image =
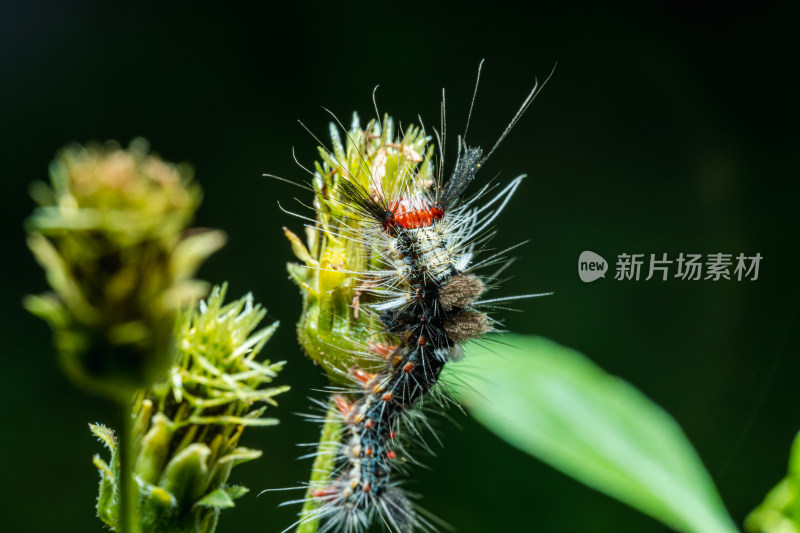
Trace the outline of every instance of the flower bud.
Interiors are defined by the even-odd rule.
[[[333,380],[340,380],[343,372],[355,363],[368,369],[371,363],[358,354],[371,342],[376,342],[377,317],[366,312],[366,304],[372,301],[369,272],[385,268],[379,256],[362,243],[365,239],[378,238],[374,222],[354,215],[359,207],[352,204],[342,185],[346,181],[356,184],[370,195],[393,198],[401,191],[427,189],[433,184],[432,144],[419,127],[409,126],[402,136],[396,136],[392,119],[387,116],[382,123],[372,120],[363,129],[356,114],[343,143],[336,125],[330,124],[333,152],[319,147],[320,161],[315,164],[313,183],[316,220],[315,226],[306,230],[306,243],[288,229],[284,230],[295,255],[303,264],[289,263],[288,270],[291,277],[300,288],[303,299],[303,311],[297,327],[300,343],[313,361],[323,366]]]
[[[135,139],[126,151],[111,141],[104,145],[72,146],[60,151],[50,168],[51,184],[35,183],[31,192],[39,206],[26,222],[29,247],[44,270],[53,292],[25,298],[25,307],[48,322],[54,333],[54,340],[64,371],[81,386],[122,401],[129,399],[132,392],[162,375],[171,362],[171,335],[177,309],[206,294],[207,285],[192,278],[203,261],[225,243],[222,231],[186,230],[201,200],[201,190],[192,183],[192,170],[186,165],[171,165],[150,154],[145,140]]]
[[[176,360],[169,370],[167,378],[138,393],[133,413],[132,452],[134,463],[133,473],[139,493],[137,510],[143,533],[164,533],[178,531],[210,533],[216,524],[220,510],[234,505],[234,500],[247,492],[245,487],[227,485],[232,466],[260,457],[261,451],[238,446],[244,427],[275,425],[278,420],[260,417],[268,404],[275,405],[274,397],[287,390],[288,386],[268,387],[285,363],[258,362],[254,359],[277,328],[277,323],[255,331],[267,311],[253,303],[250,295],[224,306],[225,286],[213,288],[209,299],[181,317],[175,335]],[[93,459],[101,474],[97,511],[100,518],[115,531],[119,531],[119,506],[118,495],[119,461],[114,433],[105,426],[91,425],[92,432],[112,451],[111,463],[105,463],[98,455]]]

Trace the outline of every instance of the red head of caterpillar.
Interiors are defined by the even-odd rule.
[[[405,229],[418,229],[422,227],[430,226],[436,221],[440,220],[444,215],[442,208],[436,205],[430,205],[425,197],[420,197],[412,198],[406,197],[401,197],[392,201],[389,207],[389,212],[391,215],[386,222],[387,230],[389,226],[399,226]]]

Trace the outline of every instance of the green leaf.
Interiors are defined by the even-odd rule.
[[[158,485],[172,494],[181,505],[187,505],[200,497],[207,488],[208,462],[211,452],[205,444],[197,443],[192,443],[173,457],[166,467]]]
[[[773,533],[800,533],[800,433],[798,433],[793,441],[789,462],[788,475],[769,491],[764,500],[745,520],[745,529],[752,532]]]
[[[216,489],[206,495],[196,503],[196,505],[219,509],[226,508],[230,508],[235,506],[234,502],[230,495],[223,489]]]
[[[243,496],[249,492],[248,488],[241,485],[233,485],[227,487],[224,489],[228,495],[233,501]]]
[[[105,523],[109,526],[114,527],[117,525],[118,513],[115,497],[117,493],[116,486],[116,474],[106,462],[101,459],[99,455],[93,455],[93,462],[100,473],[100,481],[97,501],[96,506],[97,516]]]
[[[173,433],[170,425],[170,421],[164,414],[159,412],[152,417],[152,425],[141,441],[140,448],[134,467],[134,474],[146,482],[152,484],[156,483],[162,473],[163,468],[168,458]]]
[[[171,269],[178,281],[186,280],[191,278],[201,265],[209,256],[223,247],[227,239],[226,233],[218,230],[201,230],[184,238],[175,246],[171,260]]]
[[[116,451],[116,439],[113,430],[101,424],[89,424],[90,430],[112,453]]]
[[[630,384],[606,373],[579,353],[542,338],[504,335],[498,344],[472,345],[463,363],[449,366],[447,373],[459,399],[466,405],[475,418],[506,441],[584,483],[622,501],[680,531],[698,533],[729,533],[737,531],[700,459],[674,419]]]
[[[138,483],[139,493],[139,501],[138,510],[143,532],[149,533],[162,530],[158,528],[163,526],[174,522],[180,510],[178,500],[168,491],[162,488],[143,481],[140,478]]]
[[[279,420],[274,418],[252,418],[223,415],[218,416],[211,416],[207,417],[199,416],[192,416],[187,419],[188,423],[197,425],[214,424],[226,425],[233,424],[248,426],[271,426],[279,424]]]
[[[219,459],[217,463],[222,464],[232,462],[236,465],[259,458],[262,454],[261,450],[245,448],[246,447],[238,447]]]

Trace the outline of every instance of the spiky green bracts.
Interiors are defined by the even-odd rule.
[[[267,405],[275,405],[274,397],[287,390],[287,386],[269,386],[285,363],[255,360],[258,354],[277,328],[277,322],[255,331],[267,311],[253,303],[251,294],[229,304],[224,304],[225,286],[214,288],[209,298],[180,318],[175,336],[176,361],[169,369],[167,378],[138,393],[132,413],[131,452],[133,459],[133,475],[138,493],[136,510],[143,533],[213,533],[221,510],[234,505],[234,500],[247,492],[245,487],[227,484],[232,467],[259,457],[261,451],[238,446],[244,427],[275,425],[277,419],[261,417]],[[97,506],[98,515],[113,531],[119,531],[119,461],[116,438],[112,431],[104,426],[92,425],[91,429],[112,452],[110,464],[95,455],[94,462],[102,475]]]
[[[303,311],[297,326],[298,338],[309,358],[322,366],[334,381],[341,381],[340,373],[356,362],[370,364],[354,355],[353,350],[377,341],[373,334],[377,327],[375,318],[359,313],[361,303],[370,301],[369,288],[360,283],[357,273],[380,269],[379,260],[363,242],[365,230],[373,230],[374,222],[353,217],[354,206],[350,203],[342,184],[346,181],[359,184],[372,193],[395,197],[402,189],[428,189],[434,180],[433,145],[420,127],[410,126],[401,134],[396,133],[394,121],[386,115],[382,123],[372,119],[363,129],[355,113],[344,142],[336,125],[331,124],[332,151],[319,147],[320,161],[316,162],[313,183],[316,224],[306,228],[306,243],[289,230],[285,229],[295,255],[303,264],[289,263],[287,267],[291,277],[300,288],[303,299]]]

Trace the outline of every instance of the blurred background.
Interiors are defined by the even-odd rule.
[[[311,462],[295,460],[304,451],[295,444],[316,441],[319,429],[299,419],[326,380],[297,348],[293,325],[300,311],[300,295],[285,273],[285,261],[293,259],[280,227],[300,231],[303,223],[278,209],[308,199],[306,192],[261,176],[264,171],[297,180],[307,179],[290,154],[308,167],[315,158],[315,141],[295,122],[300,119],[321,138],[327,138],[327,106],[347,124],[352,110],[371,118],[374,86],[380,109],[406,124],[422,118],[429,127],[438,124],[441,87],[447,87],[450,134],[463,130],[478,61],[487,59],[470,131],[470,142],[490,147],[538,77],[542,80],[559,63],[549,84],[482,172],[481,179],[529,176],[498,223],[497,247],[528,239],[498,295],[553,291],[555,296],[518,303],[519,312],[500,316],[509,331],[542,335],[581,351],[606,370],[631,382],[678,419],[711,473],[733,518],[739,523],[785,473],[790,442],[800,426],[797,254],[798,38],[800,10],[765,6],[702,8],[688,2],[658,2],[616,10],[529,4],[523,8],[500,5],[338,2],[316,7],[295,3],[242,7],[73,1],[3,2],[0,15],[0,122],[4,191],[0,199],[5,248],[0,298],[4,346],[1,369],[3,531],[101,531],[93,507],[98,477],[90,456],[103,451],[86,424],[114,420],[110,411],[69,384],[56,367],[46,324],[21,310],[21,296],[46,290],[44,276],[25,247],[22,221],[34,208],[26,189],[33,180],[45,180],[52,155],[66,143],[147,137],[154,151],[171,162],[190,161],[206,194],[195,225],[225,229],[230,243],[207,263],[199,276],[215,283],[229,280],[231,298],[251,291],[283,325],[264,353],[290,362],[278,381],[294,387],[269,414],[282,419],[280,427],[247,430],[244,444],[265,450],[263,458],[234,470],[232,480],[253,490],[222,516],[219,531],[280,531],[291,523],[298,508],[277,508],[287,493],[256,494],[263,489],[293,486],[307,479]],[[454,409],[435,423],[444,445],[409,482],[409,488],[424,495],[423,504],[461,532],[516,531],[662,532],[667,528],[515,450]],[[598,252],[612,264],[619,253],[760,253],[763,257],[757,281],[615,281],[612,274],[589,285],[578,280],[576,259],[583,250]]]

